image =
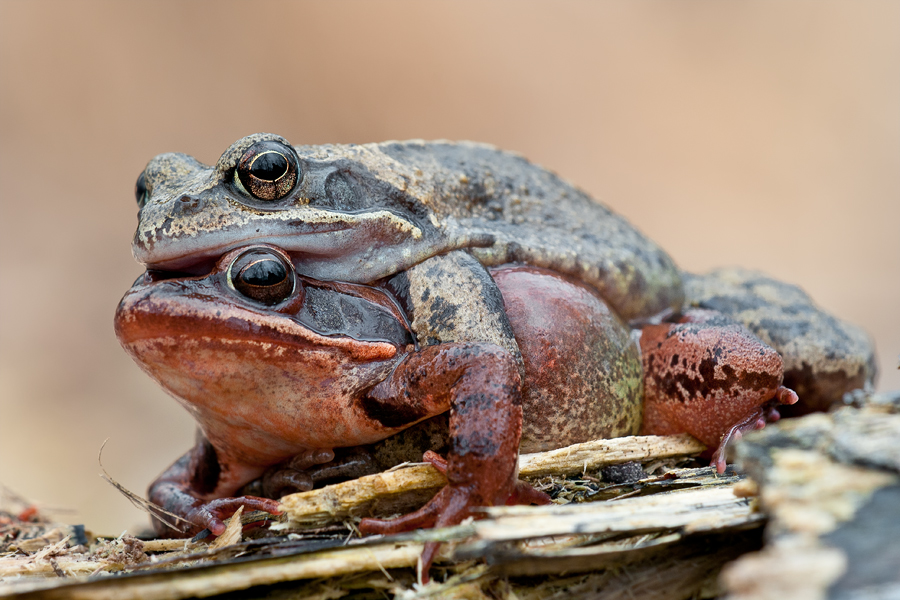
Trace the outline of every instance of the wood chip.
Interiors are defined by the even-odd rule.
[[[446,478],[430,464],[418,464],[329,486],[316,490],[285,496],[281,501],[281,506],[290,519],[291,525],[307,528],[321,527],[356,516],[374,514],[392,514],[423,504],[439,489],[446,484]]]
[[[229,520],[225,532],[218,536],[215,540],[209,547],[210,550],[217,550],[226,546],[237,544],[241,541],[242,533],[242,527],[241,516],[243,512],[243,506],[242,504]]]
[[[485,510],[491,519],[474,522],[474,528],[478,541],[472,543],[472,550],[475,554],[493,543],[576,533],[583,534],[616,532],[631,533],[680,530],[686,533],[694,533],[755,526],[763,522],[763,515],[756,512],[749,500],[734,496],[732,484],[720,487],[679,490],[642,497],[635,497],[612,502],[601,502],[559,506],[524,507],[520,506],[494,507]]]

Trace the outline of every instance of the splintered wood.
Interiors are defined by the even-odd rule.
[[[519,460],[519,472],[521,477],[538,477],[546,475],[570,475],[600,468],[605,466],[632,461],[648,461],[656,459],[695,455],[707,449],[704,445],[687,433],[673,436],[634,436],[586,442],[551,451],[520,455]]]
[[[0,572],[5,573],[0,595],[27,594],[42,598],[124,599],[209,597],[263,585],[290,584],[297,597],[337,598],[355,590],[376,590],[381,596],[451,598],[461,597],[536,598],[559,593],[569,597],[626,598],[634,576],[649,593],[664,592],[661,597],[704,597],[716,593],[715,576],[725,561],[759,545],[758,533],[763,517],[753,510],[755,499],[735,496],[734,487],[741,479],[731,471],[721,476],[708,467],[672,469],[616,484],[601,482],[598,469],[634,460],[654,464],[696,454],[704,447],[688,436],[648,436],[596,441],[550,452],[520,456],[520,476],[550,480],[557,496],[581,501],[540,507],[498,507],[486,509],[484,519],[450,528],[385,537],[357,538],[348,532],[356,516],[385,515],[419,506],[447,482],[441,473],[428,464],[403,465],[391,471],[283,498],[282,504],[290,519],[271,528],[282,536],[239,541],[237,524],[231,544],[217,549],[205,543],[157,540],[142,546],[142,559],[130,565],[114,564],[128,575],[108,578],[103,559],[75,568],[67,564],[64,580],[58,569],[66,555],[61,547],[49,547],[41,553],[0,558]],[[415,588],[415,568],[425,541],[444,541],[437,563],[443,582]],[[540,585],[514,580],[519,576],[542,576]],[[96,569],[92,577],[79,576],[89,564]]]
[[[861,409],[845,407],[828,414],[813,414],[785,421],[747,438],[737,449],[738,460],[759,486],[759,504],[769,517],[765,549],[742,556],[723,572],[723,581],[732,600],[764,600],[775,598],[900,598],[900,421],[900,392],[865,397]]]
[[[352,517],[374,515],[385,516],[420,506],[447,482],[445,477],[430,464],[416,464],[311,491],[295,494],[282,498],[282,505],[291,527],[316,528],[343,521]],[[647,461],[664,458],[693,455],[703,451],[706,447],[688,434],[672,436],[635,436],[587,442],[552,451],[519,456],[519,476],[525,478],[549,475],[570,475],[634,460]]]
[[[471,577],[472,562],[456,568],[461,576],[446,592],[454,598],[472,582],[489,587],[498,576],[588,572],[616,566],[602,577],[579,580],[581,588],[595,590],[601,580],[616,590],[616,598],[626,590],[628,565],[636,565],[634,573],[657,573],[642,585],[649,588],[688,590],[683,598],[695,594],[705,579],[750,543],[741,530],[758,526],[761,516],[753,512],[748,500],[732,495],[733,482],[721,485],[666,492],[654,496],[560,507],[516,507],[491,509],[489,519],[472,524],[472,539],[448,554],[452,560],[484,559],[495,568],[476,570],[477,577]],[[76,579],[64,587],[15,588],[18,592],[39,590],[41,598],[94,599],[182,598],[215,595],[258,586],[298,580],[316,580],[310,585],[321,585],[324,578],[339,578],[361,573],[383,573],[392,580],[387,569],[415,567],[423,546],[406,536],[355,541],[348,546],[222,564],[198,562],[192,569],[139,569],[130,576],[89,581]],[[658,572],[648,570],[645,560],[662,556],[662,564],[670,566]],[[342,578],[331,582],[335,591],[343,588]],[[691,576],[686,580],[685,571],[674,568],[681,563]],[[440,530],[431,533],[432,539],[441,539]],[[695,510],[696,522],[689,517]]]

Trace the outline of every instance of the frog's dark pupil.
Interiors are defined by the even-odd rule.
[[[284,266],[280,261],[273,259],[266,259],[255,262],[242,271],[240,275],[241,279],[248,285],[263,287],[267,287],[276,285],[284,281],[287,276],[287,272]]]
[[[289,167],[287,159],[282,155],[273,151],[269,151],[258,156],[252,163],[250,169],[250,174],[259,179],[266,181],[275,181],[287,172]]]

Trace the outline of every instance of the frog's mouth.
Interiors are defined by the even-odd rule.
[[[136,344],[151,343],[167,343],[174,349],[178,348],[180,340],[203,338],[221,345],[235,344],[276,346],[289,353],[308,349],[337,348],[356,360],[385,360],[395,357],[399,345],[385,339],[357,339],[343,332],[321,332],[306,324],[290,303],[277,310],[230,300],[213,284],[204,278],[158,271],[148,271],[137,279],[119,303],[114,320],[116,333],[121,344],[141,363],[141,358],[132,351]]]
[[[141,225],[135,235],[132,248],[135,259],[153,271],[170,271],[196,275],[207,274],[220,256],[234,249],[254,244],[271,244],[289,253],[298,273],[317,279],[366,283],[397,273],[438,254],[461,248],[492,246],[496,236],[486,232],[439,231],[433,224],[418,224],[386,209],[364,213],[340,213],[307,207],[302,212],[242,213],[232,219],[241,220],[224,226],[212,221],[193,225],[185,219],[165,218],[161,210],[151,212],[149,204],[142,210]]]
[[[279,247],[293,254],[319,260],[348,255],[358,250],[354,245],[340,240],[342,232],[350,231],[351,227],[333,227],[310,233],[292,232],[280,235],[274,234],[260,235],[256,233],[224,230],[211,233],[200,240],[177,236],[164,241],[147,242],[135,236],[132,252],[135,259],[153,271],[179,273],[192,276],[208,274],[221,256],[237,248],[261,244],[268,244]]]
[[[479,235],[445,239],[401,242],[363,235],[357,230],[345,228],[328,233],[255,236],[243,237],[235,235],[224,243],[199,247],[193,251],[168,258],[158,252],[149,253],[134,251],[136,260],[144,263],[154,279],[159,280],[182,276],[200,276],[209,274],[221,256],[235,249],[260,244],[268,244],[281,248],[289,255],[298,274],[322,281],[343,281],[351,283],[369,283],[407,269],[433,256],[457,249],[473,247],[489,247],[495,242],[492,235]],[[344,239],[335,239],[334,234],[353,232]]]

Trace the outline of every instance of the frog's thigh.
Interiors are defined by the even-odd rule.
[[[526,267],[501,267],[491,272],[503,295],[507,315],[524,360],[525,382],[523,393],[523,430],[520,448],[524,452],[545,450],[594,439],[636,434],[641,424],[643,394],[641,361],[637,346],[630,337],[630,331],[594,292],[580,284],[569,281],[551,271]]]

